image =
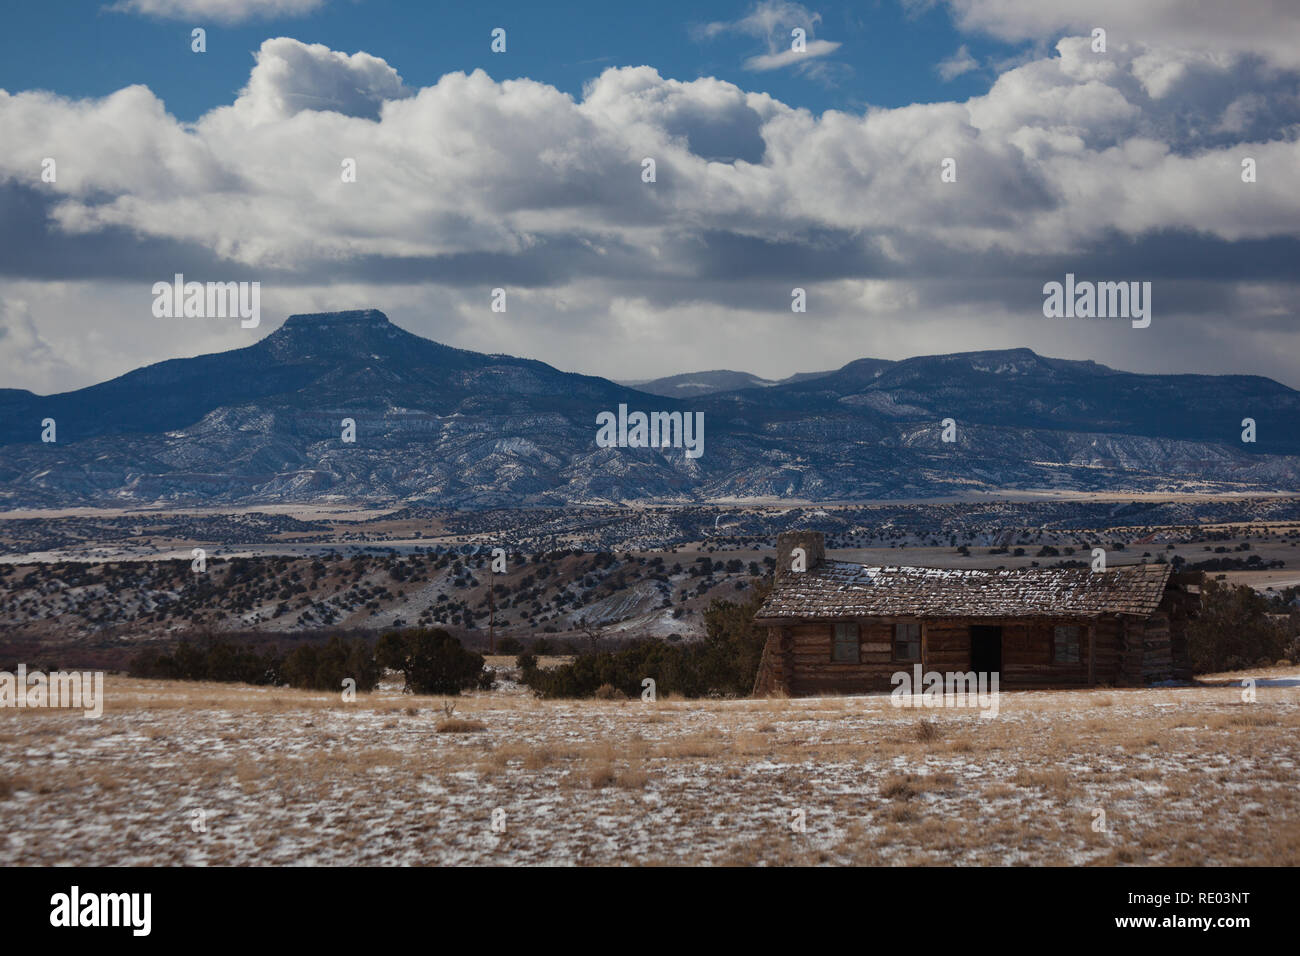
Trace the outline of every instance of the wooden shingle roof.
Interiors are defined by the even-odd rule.
[[[1102,614],[1125,613],[1146,617],[1153,613],[1161,600],[1172,568],[1168,565],[1156,564],[1116,567],[1097,573],[1085,568],[990,570],[937,569],[910,567],[869,567],[847,562],[826,560],[803,573],[781,574],[771,594],[754,618],[760,624],[796,620],[846,619],[876,616],[1002,618],[1029,617],[1092,617]]]

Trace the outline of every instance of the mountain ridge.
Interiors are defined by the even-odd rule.
[[[636,389],[665,397],[691,398],[749,387],[769,387],[817,378],[830,374],[834,370],[798,373],[781,379],[768,379],[747,372],[725,369],[717,369],[698,372],[677,374],[653,379],[620,382]]]
[[[695,501],[721,497],[832,499],[922,497],[1001,488],[1286,490],[1300,486],[1300,393],[1261,376],[1152,375],[1119,371],[1092,361],[1049,358],[1024,348],[918,356],[903,360],[858,359],[827,373],[679,398],[658,395],[602,378],[565,372],[534,359],[457,349],[406,331],[377,309],[295,314],[261,340],[239,349],[156,363],[86,388],[44,397],[16,389],[0,389],[0,506],[21,507],[147,501],[237,503],[316,500],[421,501],[460,508],[607,501]],[[705,457],[687,459],[679,449],[598,446],[595,415],[622,405],[632,410],[705,413]],[[40,422],[50,416],[58,422],[58,443],[40,443]],[[1256,418],[1258,439],[1253,446],[1240,442],[1241,420]],[[355,422],[356,442],[342,441],[344,418]],[[955,441],[944,442],[942,421],[953,419]]]

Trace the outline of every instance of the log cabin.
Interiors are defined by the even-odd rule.
[[[889,691],[899,671],[997,673],[1001,689],[1108,685],[1135,686],[1159,681],[1191,679],[1185,625],[1199,611],[1200,573],[1174,574],[1168,564],[1123,566],[1095,572],[1087,568],[1030,568],[1007,570],[974,570],[868,566],[827,559],[821,532],[801,531],[778,535],[776,575],[772,592],[755,615],[755,624],[768,630],[754,691],[755,696]]]

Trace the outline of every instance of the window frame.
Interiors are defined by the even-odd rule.
[[[921,622],[917,620],[899,621],[894,623],[891,644],[891,653],[893,661],[897,663],[918,663],[922,661],[923,647]],[[910,645],[915,644],[916,650],[916,657],[904,657],[899,655],[899,644]],[[910,629],[915,628],[915,639],[909,638],[900,642],[899,635],[902,628]]]
[[[1052,663],[1062,665],[1075,665],[1083,663],[1082,647],[1083,639],[1083,626],[1075,624],[1055,624],[1053,632]],[[1069,658],[1069,648],[1073,645],[1073,658]],[[1073,632],[1072,637],[1067,633],[1063,640],[1062,632]],[[1066,657],[1062,658],[1061,654],[1063,647],[1066,652]]]
[[[861,629],[857,621],[837,621],[832,623],[832,646],[831,663],[861,663]],[[841,638],[840,628],[851,629],[853,652],[851,657],[840,657],[840,647],[849,647],[849,641],[847,637]]]

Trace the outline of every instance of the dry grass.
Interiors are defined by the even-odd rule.
[[[0,711],[0,813],[10,838],[0,842],[0,863],[133,865],[285,863],[679,863],[760,864],[1296,865],[1300,860],[1300,694],[1295,687],[1259,687],[1256,703],[1242,704],[1239,687],[1004,693],[994,720],[957,710],[914,711],[891,708],[887,696],[744,701],[537,701],[524,694],[471,694],[454,700],[377,692],[345,704],[339,695],[223,685],[154,682],[109,677],[105,715],[99,722],[56,711]],[[197,836],[188,825],[194,809],[206,812],[208,831]],[[508,814],[505,833],[491,831],[489,815],[498,806]],[[1105,811],[1106,831],[1092,830],[1095,810]],[[796,813],[806,815],[806,832],[790,829]]]
[[[919,779],[913,775],[909,774],[902,776],[893,776],[882,782],[879,793],[884,799],[909,800],[920,792]]]
[[[1039,789],[1056,794],[1065,793],[1071,786],[1071,777],[1060,769],[1041,769],[1036,770],[1022,771],[1015,776],[1012,781],[1016,786]]]
[[[1277,725],[1278,719],[1275,715],[1260,711],[1256,709],[1248,709],[1223,715],[1217,715],[1210,720],[1209,725],[1211,729],[1220,730],[1238,727],[1264,727]]]
[[[913,731],[918,742],[927,743],[936,741],[940,738],[941,732],[938,725],[933,721],[922,719],[915,726]]]
[[[4,774],[0,776],[0,800],[7,800],[17,790],[30,788],[30,784],[25,778],[17,777],[8,774]]]
[[[439,722],[436,726],[436,733],[453,733],[458,734],[482,732],[487,730],[487,725],[481,721],[471,719],[451,718]]]

